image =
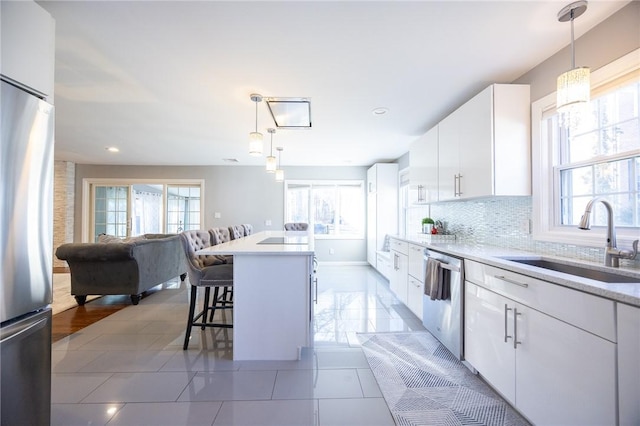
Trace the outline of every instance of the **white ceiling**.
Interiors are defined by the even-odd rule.
[[[466,100],[492,82],[511,82],[570,43],[570,24],[557,22],[556,13],[570,1],[512,1],[288,1],[284,2],[206,1],[39,1],[56,19],[55,103],[56,107],[56,159],[88,164],[183,165],[226,165],[225,158],[235,158],[240,165],[263,165],[265,159],[248,156],[248,135],[255,127],[255,105],[250,99],[251,92],[271,96],[312,98],[312,130],[279,130],[274,136],[274,147],[283,146],[282,165],[365,165],[398,158],[408,151],[410,143]],[[624,6],[629,1],[591,0],[587,12],[575,22],[576,38]],[[259,105],[259,129],[265,136],[265,149],[269,151],[268,127],[274,127],[264,102]],[[388,107],[387,115],[373,116],[373,108]],[[117,155],[105,151],[107,145],[121,148]]]

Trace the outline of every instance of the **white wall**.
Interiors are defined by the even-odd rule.
[[[82,197],[82,180],[87,178],[156,179],[205,179],[204,207],[205,211],[204,229],[247,223],[252,224],[256,232],[266,230],[282,230],[284,221],[284,183],[274,182],[274,176],[265,172],[263,167],[253,166],[114,166],[77,164],[76,168],[74,241],[79,242],[81,237],[82,221],[81,215]],[[316,254],[320,261],[351,262],[366,262],[366,240],[317,240],[316,245]],[[359,179],[366,181],[367,167],[283,167],[286,179],[322,179],[326,180]],[[221,218],[214,218],[214,212],[220,212]],[[264,224],[268,219],[272,222],[271,227]],[[328,254],[332,248],[335,254]]]
[[[633,1],[575,41],[576,66],[589,66],[592,72],[635,50],[640,48],[640,1]],[[531,84],[531,100],[534,101],[556,91],[556,81],[558,76],[569,69],[571,60],[570,45],[563,49],[517,79],[512,83]],[[580,25],[578,18],[573,25]],[[570,30],[567,23],[567,38]]]

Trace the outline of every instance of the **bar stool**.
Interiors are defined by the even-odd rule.
[[[231,225],[233,226],[229,226],[229,231],[231,239],[235,240],[241,238],[245,236],[245,231],[243,226],[241,225]]]
[[[308,230],[308,223],[296,222],[292,222],[288,223],[285,223],[283,228],[287,231],[304,231]]]
[[[211,235],[208,231],[198,230],[183,231],[180,235],[185,254],[188,275],[191,287],[189,312],[183,350],[188,348],[192,326],[200,326],[203,330],[207,327],[233,328],[233,323],[213,323],[214,312],[219,309],[233,309],[233,303],[219,294],[220,289],[227,290],[233,286],[233,264],[226,263],[224,256],[204,256],[196,255],[195,251],[211,246]],[[197,299],[198,288],[205,288],[203,310],[195,314]],[[210,288],[214,289],[213,299],[210,305]]]

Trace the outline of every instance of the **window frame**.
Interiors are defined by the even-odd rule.
[[[342,185],[349,186],[360,185],[362,199],[361,214],[362,223],[361,228],[361,233],[357,235],[337,234],[313,234],[315,239],[320,240],[364,240],[366,237],[366,210],[367,206],[366,199],[366,184],[364,179],[337,180],[315,179],[293,179],[289,180],[285,180],[283,188],[284,193],[283,196],[284,201],[283,212],[283,218],[285,222],[288,215],[288,189],[290,184],[301,185],[319,186],[326,185]],[[313,212],[311,205],[313,197],[309,197],[309,215]],[[309,226],[312,231],[314,224],[311,220]]]
[[[558,176],[554,172],[554,165],[558,164],[557,153],[553,149],[553,143],[547,138],[543,138],[544,133],[548,134],[547,120],[542,119],[546,112],[555,109],[556,93],[554,92],[533,102],[531,106],[532,140],[532,182],[533,186],[532,199],[533,239],[536,240],[593,247],[603,247],[606,242],[606,228],[594,226],[591,231],[587,232],[574,227],[560,225],[559,193],[556,192],[559,187]],[[592,91],[599,86],[603,86],[625,75],[640,69],[640,49],[636,49],[628,54],[595,71],[591,75]],[[639,229],[635,227],[616,227],[617,241],[619,247],[629,247],[638,237]]]

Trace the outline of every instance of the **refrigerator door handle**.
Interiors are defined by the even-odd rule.
[[[37,328],[41,328],[41,327],[45,326],[49,319],[47,318],[43,318],[34,323],[30,324],[26,326],[18,327],[16,328],[21,328],[16,332],[12,332],[11,326],[5,327],[1,336],[0,345],[23,334],[28,333]]]

